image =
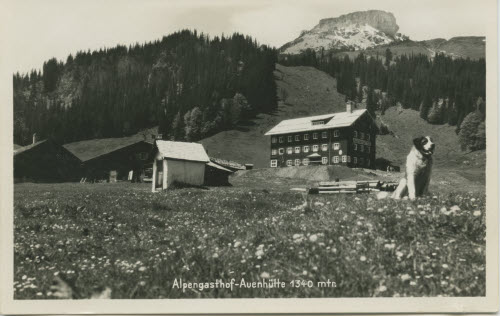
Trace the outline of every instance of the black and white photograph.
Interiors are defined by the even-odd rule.
[[[498,311],[497,82],[497,1],[347,1],[269,1],[179,1],[95,1],[3,1],[2,50],[7,81],[2,83],[2,91],[8,91],[2,109],[2,192],[2,227],[8,227],[4,241],[5,265],[2,295],[13,302],[3,312],[9,313],[14,307],[31,306],[22,312],[31,314],[36,304],[119,304],[128,300],[147,300],[151,306],[163,303],[161,312],[190,312],[199,303],[215,305],[213,312],[238,312],[238,299],[270,299],[258,301],[281,304],[286,313],[306,298],[331,299],[327,306],[316,300],[314,311],[337,312],[336,299],[361,299],[368,304],[385,301],[369,311],[391,311],[392,300],[428,299],[438,311]],[[253,312],[252,300],[243,300],[239,312]],[[364,305],[353,301],[342,311],[360,311]],[[167,307],[172,303],[185,305],[185,310]]]

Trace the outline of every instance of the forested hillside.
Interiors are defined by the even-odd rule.
[[[39,138],[52,138],[61,143],[66,143],[85,139],[126,136],[156,125],[165,138],[194,141],[231,127],[239,121],[253,116],[257,113],[273,111],[277,107],[276,88],[273,76],[277,55],[275,49],[259,44],[252,38],[238,34],[212,38],[194,31],[181,31],[154,42],[127,47],[122,46],[96,51],[82,51],[70,56],[63,62],[52,59],[44,63],[42,71],[34,70],[27,74],[15,74],[13,79],[14,89],[14,142],[23,145],[30,142],[32,133],[37,133]]]
[[[393,58],[391,50],[387,48],[384,58],[368,57],[361,53],[351,60],[347,55],[342,58],[336,57],[332,54],[316,53],[312,51],[307,51],[299,55],[286,55],[281,58],[280,63],[290,66],[312,66],[324,71],[338,79],[337,90],[351,100],[361,101],[365,96],[366,108],[371,111],[378,109],[383,113],[386,108],[400,102],[403,108],[409,108],[419,111],[422,118],[433,124],[441,124],[446,123],[459,126],[468,114],[477,109],[484,117],[485,105],[485,85],[486,71],[484,59],[474,60],[458,58],[454,59],[438,53],[434,58],[424,55],[403,55]],[[385,92],[384,96],[374,93],[375,88]],[[368,87],[363,92],[362,87]]]

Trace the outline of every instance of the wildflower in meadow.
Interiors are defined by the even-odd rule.
[[[255,251],[255,256],[260,257],[261,257],[265,254],[263,249],[264,247],[264,245],[262,244],[260,245],[259,245],[256,252]]]
[[[260,275],[261,278],[265,279],[270,278],[270,274],[267,272],[262,272]]]
[[[385,292],[387,289],[387,287],[383,285],[382,285],[378,287],[377,291],[380,292]]]
[[[473,212],[473,216],[475,216],[476,217],[481,215],[481,211],[477,210]]]
[[[360,261],[364,262],[368,259],[364,256],[361,256],[360,259]]]
[[[314,234],[309,237],[309,241],[314,242],[316,242],[318,238],[319,237],[315,234]]]
[[[411,277],[409,274],[402,274],[404,275],[400,275],[402,276],[400,277],[402,281],[406,281],[412,278]]]
[[[457,205],[455,205],[450,208],[450,209],[452,212],[456,212],[460,211],[460,207]]]

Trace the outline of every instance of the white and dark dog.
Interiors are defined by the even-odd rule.
[[[408,156],[407,155],[405,177],[401,179],[397,188],[392,194],[392,198],[396,199],[400,199],[407,195],[412,201],[417,197],[427,194],[430,181],[433,160],[432,156],[434,152],[435,145],[431,137],[428,136],[424,137],[422,136],[413,140],[414,145],[411,150]]]

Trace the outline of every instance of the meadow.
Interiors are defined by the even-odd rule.
[[[15,248],[14,299],[58,299],[61,295],[51,287],[55,278],[63,278],[73,288],[73,298],[86,298],[104,289],[115,299],[144,298],[338,297],[485,296],[485,195],[479,191],[441,192],[413,201],[377,200],[373,194],[341,195],[306,195],[289,191],[290,185],[300,184],[298,180],[281,179],[270,184],[241,177],[232,181],[233,186],[216,188],[182,188],[152,194],[148,184],[119,183],[115,184],[16,184],[14,202]],[[217,280],[253,282],[279,280],[286,283],[286,288],[185,289],[173,288],[174,279],[181,279],[185,282],[213,282]],[[334,281],[336,286],[320,287],[318,282]]]

